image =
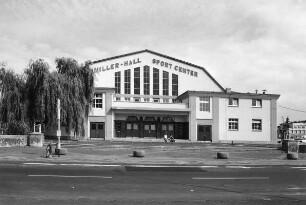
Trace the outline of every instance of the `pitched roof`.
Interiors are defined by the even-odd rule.
[[[198,68],[204,71],[207,75],[221,90],[225,91],[225,90],[210,74],[205,68],[188,62],[162,54],[146,49],[144,50],[143,50],[135,52],[125,54],[112,57],[99,60],[93,61],[92,64],[103,62],[110,60],[111,60],[115,59],[129,56],[142,53],[146,53],[145,52],[165,58],[190,66],[197,68]]]

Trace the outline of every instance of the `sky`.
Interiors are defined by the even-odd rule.
[[[54,70],[56,57],[73,57],[81,63],[87,60],[96,60],[146,49],[160,53],[204,67],[224,88],[229,88],[237,92],[252,92],[266,90],[268,94],[281,94],[278,103],[278,122],[287,117],[291,120],[306,120],[306,1],[299,0],[151,0],[17,0],[0,0],[0,62],[4,62],[17,73],[21,74],[28,65],[30,59],[45,59]]]

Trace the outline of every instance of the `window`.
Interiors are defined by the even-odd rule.
[[[153,98],[153,102],[160,102],[160,99],[158,98]]]
[[[144,95],[150,95],[150,71],[149,66],[144,66]]]
[[[165,71],[163,71],[163,95],[164,95],[168,96],[169,94],[169,73]]]
[[[139,68],[134,68],[134,94],[140,94],[140,68],[138,67]]]
[[[131,98],[127,97],[126,96],[125,101],[130,101],[130,99]]]
[[[210,112],[210,98],[208,97],[200,97],[200,111]]]
[[[125,87],[125,94],[130,94],[130,79],[131,81],[130,77],[131,79],[131,74],[130,70],[125,70],[124,73]]]
[[[144,102],[150,102],[150,98],[144,98]]]
[[[232,106],[238,107],[238,99],[236,98],[230,98],[229,100],[229,104],[227,105]]]
[[[252,99],[252,107],[262,107],[262,100],[260,99]]]
[[[93,108],[102,108],[103,107],[102,104],[103,106],[102,94],[95,94],[93,100]]]
[[[140,102],[140,98],[138,97],[134,97],[134,102]]]
[[[229,125],[228,123],[229,130],[238,130],[238,119],[234,118],[229,118]]]
[[[121,101],[121,97],[117,97],[116,96],[115,101]]]
[[[119,94],[120,94],[121,90],[121,72],[116,72],[115,75],[115,92]]]
[[[178,96],[178,75],[174,74],[172,74],[172,96]]]
[[[155,68],[153,68],[153,95],[159,95],[159,69]]]
[[[255,131],[261,131],[262,129],[262,120],[258,119],[252,119],[252,130]]]

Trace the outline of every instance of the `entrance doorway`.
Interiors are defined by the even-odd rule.
[[[103,122],[92,122],[94,123],[90,123],[90,138],[98,138],[105,139],[105,123]]]
[[[139,123],[130,123],[132,122],[126,124],[126,136],[129,137],[139,137]]]
[[[169,136],[173,135],[171,136],[175,137],[174,134],[174,124],[172,123],[165,123],[167,124],[162,124],[162,136],[167,135],[167,137],[171,137]]]
[[[144,126],[144,137],[156,137],[156,124],[154,123],[145,123]]]
[[[198,125],[198,141],[211,141],[212,143],[212,138],[211,125]]]

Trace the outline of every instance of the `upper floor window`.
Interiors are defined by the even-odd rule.
[[[125,88],[124,86],[125,94],[130,94],[130,90],[131,84],[130,86],[131,82],[131,74],[130,70],[125,70],[124,72]]]
[[[168,96],[169,94],[169,73],[165,71],[163,71],[163,95],[164,95]]]
[[[102,108],[103,106],[103,101],[102,94],[95,94],[93,100],[93,106],[92,104],[93,108]]]
[[[121,90],[121,72],[119,71],[120,72],[115,72],[115,92],[119,94],[120,94]]]
[[[238,122],[239,122],[237,118],[229,118],[228,125],[228,129],[233,131],[237,131],[239,126]]]
[[[262,120],[260,119],[252,119],[252,130],[255,131],[261,131],[262,129]]]
[[[208,97],[200,97],[199,102],[200,100],[200,111],[210,112],[210,98]]]
[[[159,69],[155,68],[153,68],[153,95],[159,95]]]
[[[140,94],[140,68],[138,67],[139,68],[134,68],[134,94]]]
[[[252,99],[252,107],[262,107],[262,100],[260,99]]]
[[[174,74],[172,74],[172,96],[178,96],[178,75]]]
[[[232,106],[238,107],[238,104],[239,102],[237,98],[230,98],[229,100],[229,104],[227,105]]]
[[[144,79],[144,95],[150,95],[150,71],[149,66],[144,66],[144,77],[143,75]]]

